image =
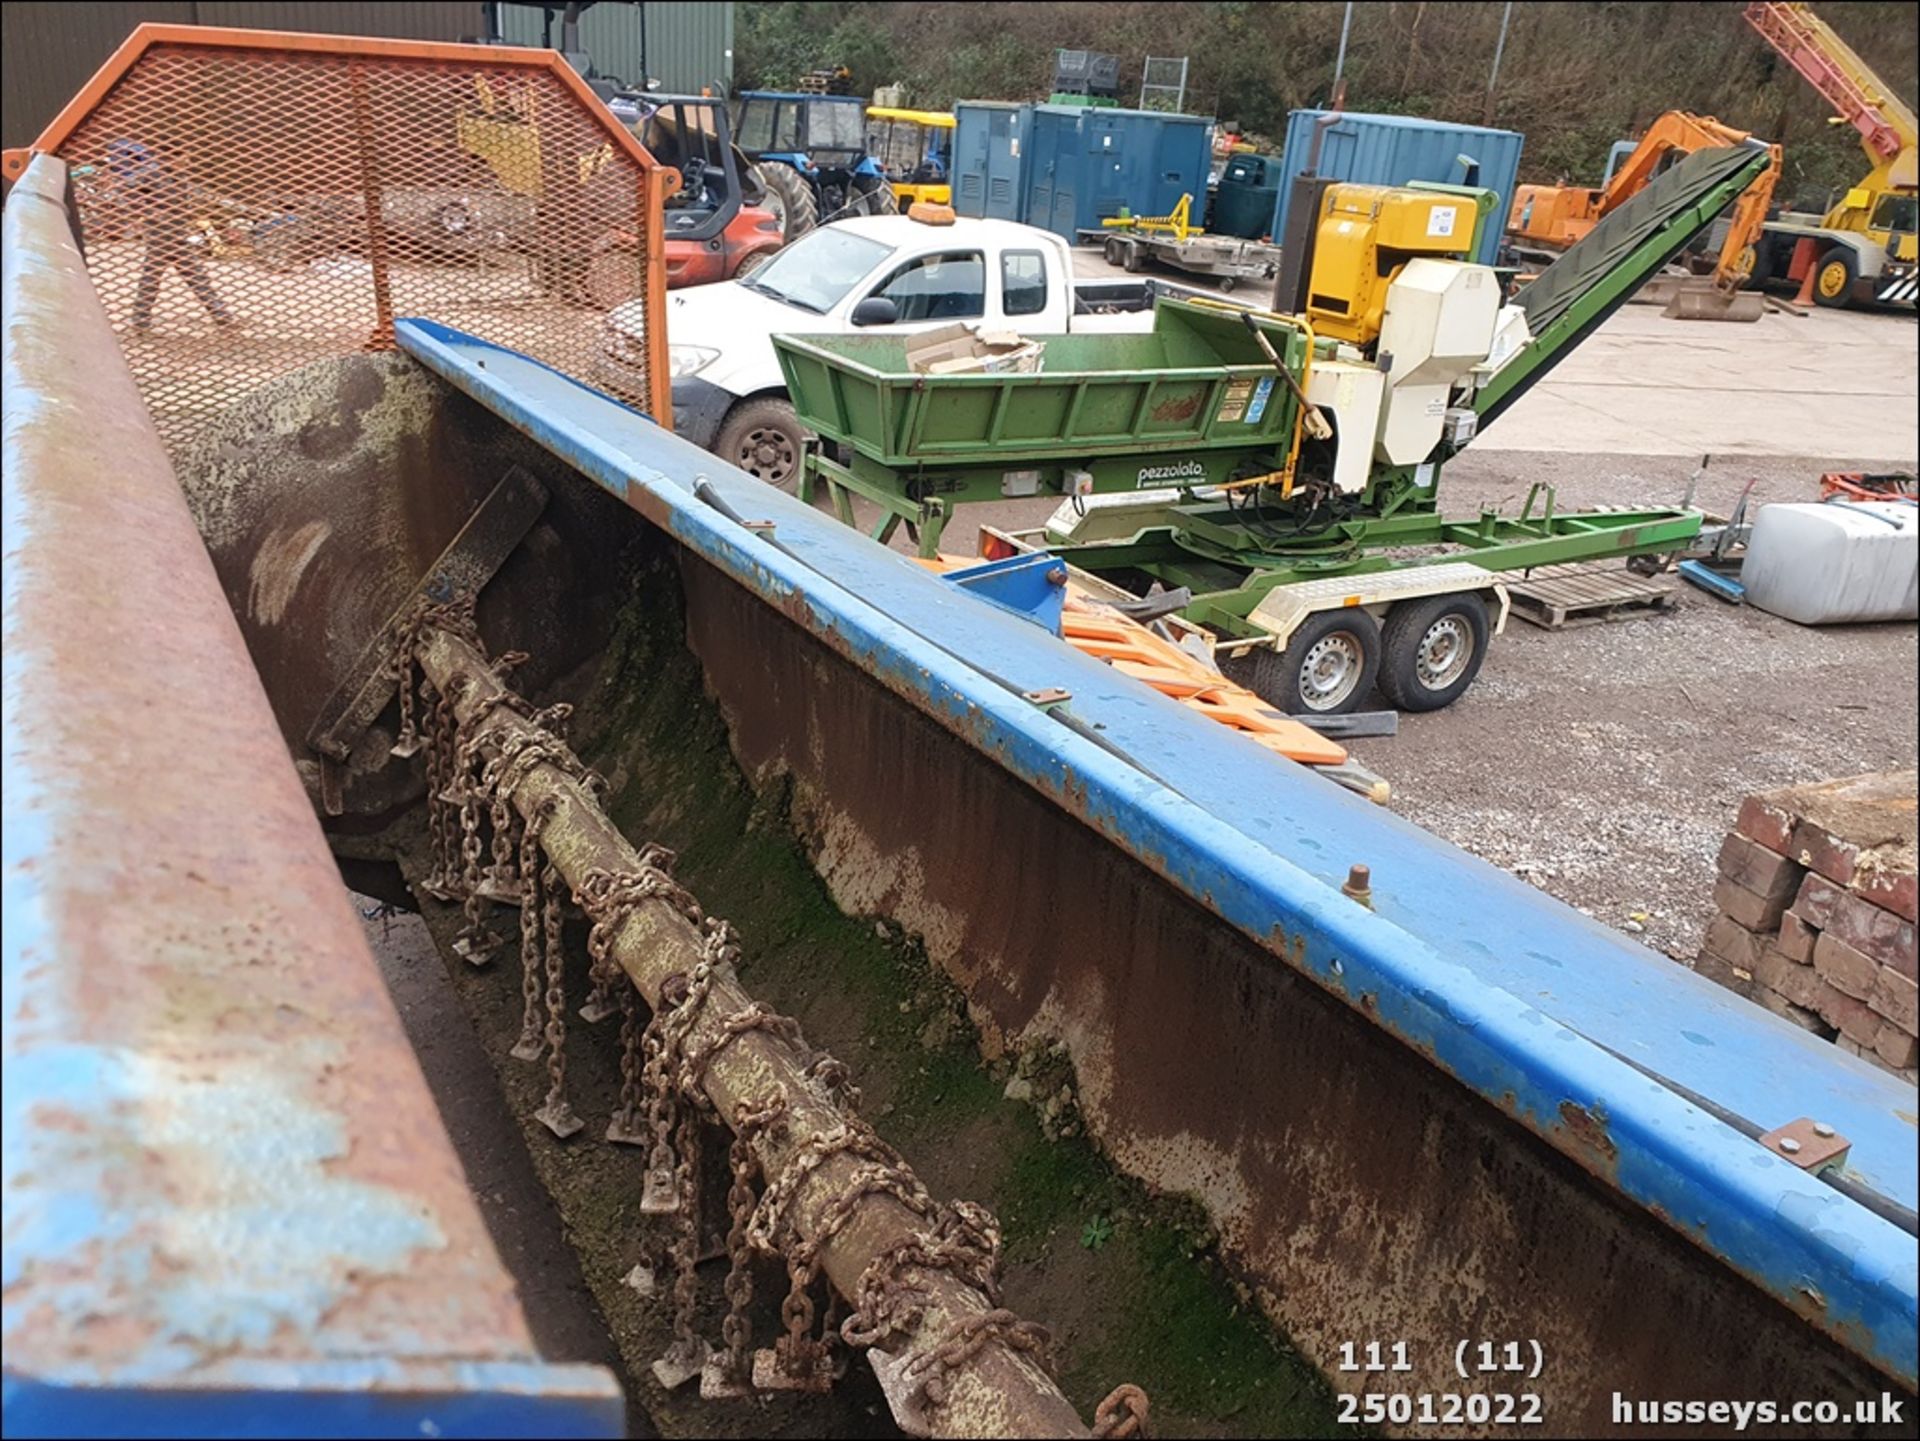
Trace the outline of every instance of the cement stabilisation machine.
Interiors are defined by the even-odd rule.
[[[1336,713],[1361,705],[1374,684],[1404,710],[1448,705],[1470,686],[1506,605],[1499,572],[1595,557],[1673,554],[1698,535],[1702,517],[1687,507],[1559,513],[1551,485],[1536,484],[1520,516],[1444,520],[1437,498],[1442,467],[1756,181],[1773,161],[1764,146],[1742,145],[1697,151],[1622,205],[1508,303],[1495,271],[1467,259],[1500,202],[1489,190],[1454,186],[1378,187],[1310,179],[1298,213],[1318,220],[1289,241],[1272,311],[1202,301],[1162,301],[1151,336],[1050,337],[1035,373],[919,374],[908,364],[904,339],[780,337],[781,363],[800,418],[842,453],[810,456],[807,481],[827,486],[847,520],[856,494],[882,506],[881,539],[902,521],[918,527],[922,553],[933,553],[952,503],[1055,492],[1065,499],[1038,541],[1077,567],[1137,589],[1181,593],[1185,616],[1215,631],[1226,654],[1254,653],[1254,687],[1285,711]]]

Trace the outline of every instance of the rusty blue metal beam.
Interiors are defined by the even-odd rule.
[[[193,521],[74,244],[63,205],[64,167],[42,156],[17,185],[5,209],[4,752],[4,1014],[0,1019],[4,1099],[4,1430],[10,1435],[621,1435],[624,1411],[617,1382],[600,1367],[543,1364],[387,994]]]

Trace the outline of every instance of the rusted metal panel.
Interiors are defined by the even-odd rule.
[[[148,1433],[281,1423],[312,1431],[474,1433],[494,1406],[572,1434],[618,1434],[623,1418],[617,1384],[599,1367],[543,1366],[375,966],[190,514],[72,241],[58,161],[37,159],[5,207],[4,932],[4,1392],[8,1434]]]
[[[792,777],[788,813],[845,908],[899,919],[965,991],[990,1051],[1065,1041],[1087,1127],[1124,1170],[1165,1191],[1196,1196],[1220,1230],[1222,1252],[1289,1337],[1341,1384],[1409,1391],[1511,1391],[1541,1395],[1548,1434],[1597,1434],[1611,1423],[1612,1392],[1648,1397],[1877,1394],[1884,1382],[1870,1368],[1667,1228],[1652,1224],[1605,1183],[1619,1158],[1602,1108],[1566,1107],[1569,1148],[1587,1153],[1584,1170],[1366,1019],[1371,996],[1353,1011],[1114,848],[1092,844],[1081,821],[1004,773],[701,560],[684,563],[689,638],[724,709],[742,768],[765,784]],[[1459,1341],[1538,1341],[1547,1360],[1538,1379],[1460,1378],[1454,1371]],[[1342,1343],[1407,1340],[1416,1370],[1387,1378],[1338,1373]]]
[[[852,669],[797,672],[784,663],[798,632],[757,626],[755,697],[810,756],[787,756],[798,776],[848,764],[818,788],[848,819],[822,846],[865,858],[867,896],[839,881],[850,908],[898,909],[1005,1030],[1057,1029],[1095,1077],[1139,1069],[1160,1083],[1108,1108],[1095,1082],[1095,1126],[1127,1166],[1203,1196],[1248,1271],[1307,1311],[1304,1341],[1327,1365],[1337,1317],[1380,1336],[1487,1316],[1560,1338],[1565,1411],[1600,1419],[1608,1385],[1640,1366],[1649,1379],[1673,1381],[1672,1355],[1704,1351],[1685,1318],[1724,1305],[1780,1328],[1772,1343],[1703,1347],[1725,1376],[1759,1384],[1752,1357],[1804,1355],[1913,1386],[1915,1253],[1901,1227],[1793,1167],[1691,1100],[1769,1122],[1814,1112],[1854,1141],[1849,1170],[1896,1205],[1911,1205],[1916,1182],[1911,1096],[1890,1078],[1815,1048],[1789,1028],[1416,828],[1192,722],[1163,699],[999,611],[942,592],[933,578],[581,387],[444,327],[403,324],[401,346],[581,470],[754,594],[756,623],[781,615]],[[818,725],[810,714],[853,675],[893,697],[971,760],[949,796],[922,794],[929,759],[851,711]],[[1643,1286],[1605,1248],[1673,1269],[1674,1329],[1650,1325]],[[1410,1070],[1378,1085],[1343,1060],[1363,1045],[1331,1029],[1341,1013]],[[1371,1113],[1442,1108],[1479,1121],[1437,1151],[1445,1126],[1374,1125]],[[1490,1293],[1436,1298],[1429,1255],[1450,1255]],[[1554,1207],[1597,1215],[1590,1254],[1568,1254]],[[1468,1158],[1489,1175],[1479,1215],[1452,1206]],[[1186,930],[1147,903],[1149,874],[1193,908]],[[1241,1029],[1246,1011],[1315,1020],[1316,1031]],[[732,510],[768,527],[739,526],[693,496],[701,476]],[[1340,893],[1352,864],[1370,867],[1371,909]],[[1294,1102],[1342,1119],[1334,1132],[1308,1132]],[[1044,714],[1020,697],[1055,687],[1073,700]],[[1570,1176],[1575,1183],[1538,1202],[1531,1174]],[[1131,1125],[1146,1126],[1171,1157],[1128,1144]],[[1291,1213],[1262,1210],[1262,1190],[1291,1197]],[[1626,1326],[1661,1335],[1657,1347],[1615,1333]],[[1069,943],[1078,967],[1049,983]],[[1031,819],[1034,802],[1061,823],[1050,832]],[[1094,882],[1125,857],[1124,881]],[[1567,1276],[1553,1302],[1540,1276]]]

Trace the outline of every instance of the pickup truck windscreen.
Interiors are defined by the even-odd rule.
[[[831,310],[858,281],[870,273],[890,249],[885,244],[830,226],[815,229],[781,252],[741,284],[748,289],[817,315]]]

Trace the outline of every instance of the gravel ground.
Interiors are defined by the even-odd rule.
[[[1396,811],[1612,925],[1643,930],[1647,943],[1690,962],[1711,914],[1715,855],[1742,798],[1757,789],[1912,764],[1916,745],[1916,626],[1910,624],[1808,628],[1683,587],[1677,608],[1666,614],[1549,633],[1516,618],[1493,644],[1476,685],[1453,708],[1402,719],[1398,737],[1354,742],[1356,756],[1391,779]],[[1671,500],[1680,496],[1694,463],[1678,458],[1551,455],[1471,452],[1447,472],[1447,509],[1469,513],[1484,502],[1515,506],[1535,478],[1553,479],[1564,507]],[[1701,505],[1725,514],[1750,478],[1756,502],[1812,498],[1817,468],[1800,461],[1743,459],[1710,471],[1699,492]]]

